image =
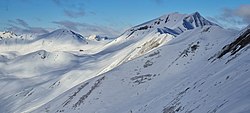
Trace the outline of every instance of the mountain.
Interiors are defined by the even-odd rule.
[[[70,30],[64,29],[58,29],[56,30],[51,32],[43,35],[38,36],[39,39],[42,39],[52,41],[52,40],[57,42],[62,43],[66,42],[67,43],[71,43],[69,42],[73,43],[76,42],[74,43],[81,42],[79,43],[84,42],[85,42],[85,38],[81,35]]]
[[[1,36],[5,37],[7,38],[2,38],[2,40],[0,40],[0,48],[1,46],[0,52],[9,51],[17,51],[17,49],[19,49],[18,51],[21,53],[27,54],[33,52],[41,50],[50,51],[48,52],[59,51],[74,51],[87,50],[84,48],[92,48],[101,46],[109,42],[100,43],[92,41],[87,39],[81,35],[71,30],[63,29],[58,29],[49,33],[43,34],[42,35],[38,34],[27,34],[17,35],[11,32],[9,34],[8,32]]]
[[[16,45],[20,44],[19,45],[32,43],[33,42],[37,40],[37,36],[38,36],[40,35],[35,33],[19,34],[17,35],[16,33],[9,31],[3,31],[5,32],[0,32],[0,44],[3,45],[7,46],[12,45]]]
[[[75,113],[83,112],[90,113],[191,113],[209,113],[250,112],[250,105],[249,94],[250,90],[249,75],[250,66],[249,59],[249,33],[250,26],[239,32],[231,30],[225,29],[207,20],[196,12],[192,14],[186,14],[172,13],[131,28],[126,31],[117,38],[106,43],[101,43],[87,39],[88,43],[80,47],[77,43],[63,42],[60,45],[46,46],[51,48],[42,47],[37,48],[37,42],[33,42],[27,46],[33,50],[26,51],[10,48],[12,49],[1,50],[0,65],[0,85],[2,88],[0,91],[0,112],[12,113],[13,112],[29,112],[36,113],[47,112],[52,113],[56,112]],[[56,43],[68,39],[72,39],[72,34],[70,30],[61,30],[38,37],[39,40],[52,40]],[[64,49],[57,49],[64,46]],[[73,37],[77,39],[80,37]]]
[[[3,31],[5,32],[0,32],[0,38],[1,40],[9,38],[14,38],[18,36],[15,34],[15,33],[7,31]]]
[[[128,36],[138,31],[148,30],[153,29],[158,29],[156,30],[162,33],[169,33],[173,35],[177,35],[186,31],[189,30],[199,27],[202,27],[208,25],[217,25],[209,21],[204,18],[197,12],[196,12],[192,14],[180,14],[176,12],[177,13],[173,13],[166,15],[162,16],[158,18],[144,23],[140,25],[134,27],[130,29],[126,32],[124,33],[128,34]]]

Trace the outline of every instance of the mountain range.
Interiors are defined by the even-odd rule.
[[[171,13],[133,27],[127,30],[122,34],[115,38],[110,38],[105,36],[93,35],[88,37],[84,37],[80,34],[68,29],[59,29],[46,34],[27,34],[17,35],[12,32],[0,32],[0,87],[0,112],[3,113],[116,113],[246,113],[250,112],[250,61],[249,57],[250,53],[250,26],[238,31],[223,28],[201,16],[198,12],[190,14]]]

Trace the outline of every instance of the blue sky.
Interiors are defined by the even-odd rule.
[[[0,0],[0,19],[1,17],[0,26],[0,31],[7,30],[11,30],[19,32],[45,32],[60,28],[66,28],[87,34],[94,33],[111,33],[118,34],[131,27],[144,22],[172,12],[188,13],[192,13],[196,11],[200,12],[200,14],[212,21],[219,23],[223,27],[238,29],[250,23],[250,11],[247,10],[250,8],[250,1],[246,0],[175,0]]]

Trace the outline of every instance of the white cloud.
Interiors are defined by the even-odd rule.
[[[233,8],[225,8],[223,9],[221,14],[218,16],[214,17],[214,19],[216,19],[222,26],[227,27],[233,27],[237,29],[241,29],[241,28],[246,26],[250,24],[250,4],[244,4],[246,5],[241,5],[236,8],[232,9]]]

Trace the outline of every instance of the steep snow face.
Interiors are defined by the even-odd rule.
[[[197,12],[196,12],[192,14],[187,16],[183,19],[183,21],[182,25],[187,29],[192,29],[196,27],[202,27],[206,25],[217,25],[209,21],[204,18]]]
[[[143,56],[121,65],[106,73],[92,79],[86,81],[67,91],[41,107],[33,111],[34,113],[45,112],[53,113],[56,112],[64,112],[77,113],[83,111],[89,113],[184,113],[188,112],[197,113],[217,113],[235,112],[239,113],[244,112],[249,112],[250,104],[249,95],[250,87],[249,79],[250,81],[249,73],[250,67],[249,60],[250,50],[244,50],[238,51],[242,54],[228,63],[226,63],[229,58],[224,58],[213,62],[208,59],[223,48],[222,47],[229,44],[234,41],[237,36],[233,33],[216,26],[212,26],[183,33],[170,41],[165,45],[160,47]],[[246,46],[243,48],[247,48],[250,46]]]
[[[214,61],[221,58],[225,57],[227,58],[231,58],[225,63],[227,63],[239,56],[240,56],[241,52],[239,51],[247,51],[250,47],[250,26],[247,27],[243,30],[241,32],[238,36],[237,34],[237,38],[229,44],[225,45],[222,49],[221,51],[220,51],[216,54],[209,59],[213,61]]]

